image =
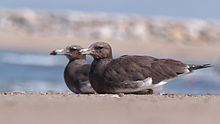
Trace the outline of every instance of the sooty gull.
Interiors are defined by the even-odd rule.
[[[81,46],[75,45],[70,45],[72,46],[68,46],[64,49],[56,50],[51,51],[50,55],[65,55],[69,60],[69,61],[64,71],[64,79],[67,86],[72,92],[79,94],[84,94],[95,93],[95,92],[91,86],[90,82],[89,81],[89,74],[90,64],[86,64],[86,55],[80,55],[79,52],[82,48]]]
[[[89,79],[92,86],[97,93],[135,93],[149,91],[152,93],[156,89],[161,87],[171,80],[181,75],[190,73],[194,70],[210,67],[210,64],[200,65],[191,65],[185,64],[180,61],[175,60],[171,59],[160,59],[149,56],[145,56],[131,55],[133,56],[125,55],[115,59],[112,58],[112,51],[111,47],[108,43],[104,42],[97,42],[90,45],[89,49],[81,49],[79,53],[84,54],[91,55],[94,59],[91,66],[89,74]]]

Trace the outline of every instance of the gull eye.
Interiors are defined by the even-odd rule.
[[[104,48],[103,46],[98,46],[94,48],[100,50]]]
[[[78,50],[74,47],[72,48],[69,49],[73,51],[74,51]]]

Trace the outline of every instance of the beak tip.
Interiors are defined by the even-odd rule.
[[[50,55],[56,55],[56,54],[55,50],[54,50],[50,52]]]

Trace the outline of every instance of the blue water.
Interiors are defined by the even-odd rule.
[[[68,61],[64,56],[49,56],[47,53],[43,54],[26,53],[8,52],[0,52],[0,92],[10,92],[14,91],[27,92],[40,93],[38,92],[44,93],[50,91],[65,93],[71,93],[66,86],[64,82],[63,75],[64,68]],[[185,94],[220,94],[220,78],[219,74],[215,72],[214,68],[209,68],[207,69],[200,70],[188,75],[187,75],[172,81],[166,85],[164,87],[162,92],[166,93]],[[90,60],[91,63],[91,59]]]
[[[40,92],[54,91],[59,92],[70,92],[66,86],[64,82],[63,75],[64,68],[67,61],[65,57],[63,56],[50,56],[47,54],[33,54],[21,53],[5,52],[1,52],[0,55],[0,76],[1,74],[0,81],[0,92],[6,91],[10,92],[12,91],[33,92],[35,93]]]

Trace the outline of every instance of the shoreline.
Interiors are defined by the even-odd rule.
[[[92,43],[98,41],[105,41],[111,44],[113,52],[113,55],[117,56],[122,55],[147,55],[156,57],[160,58],[164,58],[183,59],[195,61],[203,60],[207,61],[208,60],[212,62],[219,61],[220,57],[218,53],[220,53],[219,44],[211,43],[190,43],[184,44],[180,42],[173,42],[151,41],[145,41],[123,40],[114,40],[110,41],[103,39],[81,39],[71,36],[67,37],[63,36],[57,37],[59,36],[44,36],[37,34],[30,34],[22,32],[16,31],[0,31],[0,35],[1,39],[0,44],[0,51],[6,51],[38,53],[49,53],[51,50],[64,48],[68,45],[76,44],[81,46],[85,48],[88,47]]]

